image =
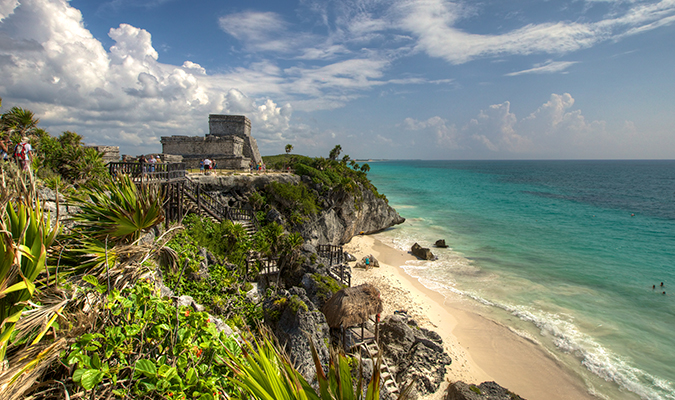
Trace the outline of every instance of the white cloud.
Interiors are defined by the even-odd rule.
[[[569,93],[561,94],[552,94],[549,100],[529,115],[520,119],[510,111],[510,102],[493,105],[480,112],[477,118],[473,119],[460,130],[464,140],[472,139],[474,143],[468,146],[480,153],[481,148],[489,150],[493,155],[509,158],[518,157],[538,157],[579,158],[596,156],[613,148],[618,136],[607,133],[605,121],[587,121],[580,110],[573,110],[574,99]],[[627,123],[627,128],[632,125]]]
[[[287,52],[293,49],[293,40],[289,40],[288,36],[287,25],[281,16],[273,12],[260,12],[249,11],[231,14],[219,18],[219,25],[224,31],[245,43],[248,49],[252,51],[272,51]]]
[[[637,129],[632,122],[626,121],[621,129],[610,134],[604,121],[588,121],[579,110],[574,110],[574,98],[569,94],[552,94],[549,100],[525,117],[519,117],[511,111],[511,105],[509,101],[487,107],[460,128],[441,117],[437,116],[424,120],[405,118],[399,126],[410,133],[411,137],[416,139],[427,138],[418,142],[427,144],[431,142],[435,145],[437,154],[454,150],[456,156],[466,158],[601,158],[608,154],[623,154],[621,150],[638,142]]]
[[[273,12],[244,11],[219,18],[221,29],[242,42],[242,64],[211,74],[190,59],[176,65],[162,64],[149,31],[126,24],[110,29],[109,35],[115,44],[107,50],[86,28],[81,13],[66,0],[20,0],[0,0],[0,92],[6,104],[26,106],[42,116],[42,121],[54,129],[66,128],[84,134],[87,141],[125,144],[155,151],[159,148],[158,137],[168,134],[205,134],[208,113],[246,113],[253,121],[262,142],[272,146],[276,141],[322,132],[315,124],[293,123],[293,112],[324,110],[342,107],[382,85],[447,84],[455,81],[442,75],[436,81],[421,75],[404,74],[389,77],[388,72],[416,51],[457,64],[480,58],[539,53],[559,55],[672,23],[675,16],[675,0],[655,2],[625,2],[614,13],[593,22],[549,22],[522,25],[504,33],[474,33],[462,23],[482,10],[446,0],[347,0],[339,2],[301,1],[301,7],[312,10],[312,31],[304,31]],[[566,136],[580,142],[603,133],[603,122],[588,122],[579,111],[572,110],[573,101],[560,94],[530,116],[515,121],[508,102],[488,107],[461,130],[441,117],[404,122],[443,148],[465,148],[479,144],[496,152],[533,152],[538,143]],[[566,72],[575,62],[550,61],[510,75]],[[108,5],[133,6],[131,2],[116,0]],[[146,6],[159,5],[163,0],[142,3]],[[264,58],[271,53],[279,59]],[[318,135],[329,141],[328,133]]]
[[[461,64],[477,58],[510,55],[526,55],[535,53],[552,54],[564,54],[590,47],[599,42],[618,38],[672,23],[675,13],[675,3],[671,0],[664,0],[654,4],[636,4],[623,15],[593,22],[549,22],[527,25],[502,34],[476,34],[455,28],[466,12],[459,4],[444,0],[409,0],[397,2],[395,7],[399,26],[413,34],[417,39],[417,48],[433,57],[441,58],[453,64]]]
[[[536,65],[532,68],[506,74],[505,76],[515,76],[527,74],[537,74],[554,73],[563,72],[573,65],[579,63],[572,61],[567,62],[559,61],[552,61],[550,60],[545,63]]]
[[[19,5],[19,1],[17,0],[0,0],[0,22],[9,15],[13,13],[14,9]]]
[[[447,149],[457,149],[461,148],[457,128],[453,125],[449,125],[446,120],[438,116],[435,116],[423,121],[421,121],[411,118],[406,118],[403,122],[402,126],[407,130],[412,131],[426,131],[431,136],[431,140],[437,145]]]
[[[241,110],[254,121],[254,126],[262,136],[280,137],[291,128],[292,107],[288,104],[279,106],[267,96],[253,100],[244,95],[243,89],[253,96],[271,92],[280,83],[275,78],[276,67],[263,63],[253,65],[251,69],[211,76],[198,64],[187,60],[179,67],[160,63],[149,32],[126,24],[110,30],[109,35],[115,42],[108,53],[84,26],[81,13],[63,0],[23,0],[10,16],[0,23],[0,68],[0,90],[5,104],[20,105],[31,109],[41,116],[42,125],[49,129],[68,129],[83,134],[87,143],[120,144],[126,152],[158,151],[159,137],[174,134],[204,134],[208,113],[228,113]],[[239,98],[231,97],[232,90],[239,90]]]

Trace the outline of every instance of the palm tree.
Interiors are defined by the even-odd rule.
[[[285,150],[287,154],[291,154],[290,153],[293,149],[294,148],[291,144],[287,144],[285,147]]]
[[[0,119],[2,122],[3,130],[7,130],[10,134],[17,133],[19,137],[28,136],[32,134],[36,130],[39,120],[32,111],[18,107],[13,107],[10,111],[4,113]]]
[[[362,172],[366,173],[370,171],[370,168],[368,164],[366,163],[364,163],[360,168]]]
[[[347,164],[350,160],[350,156],[348,155],[344,155],[341,161],[341,162],[345,167]]]
[[[337,158],[340,154],[342,150],[341,145],[337,145],[330,151],[329,155],[329,159],[334,160],[338,159]]]

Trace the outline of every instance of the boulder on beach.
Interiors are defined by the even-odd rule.
[[[360,261],[355,264],[355,268],[362,268],[367,269],[371,267],[379,267],[379,263],[377,259],[370,254],[368,255],[363,257]]]
[[[411,253],[417,257],[424,260],[433,260],[436,258],[430,250],[429,248],[425,248],[421,247],[418,243],[416,243],[412,246],[411,251]]]
[[[484,382],[479,385],[470,385],[460,381],[458,381],[448,387],[444,400],[526,400],[516,394],[506,389],[494,382]]]
[[[435,242],[434,246],[440,248],[447,248],[448,246],[445,241],[444,239],[440,239]]]

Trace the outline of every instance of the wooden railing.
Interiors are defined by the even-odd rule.
[[[345,267],[344,260],[344,252],[342,246],[330,245],[325,244],[316,246],[318,257],[326,261],[328,265],[328,271],[329,275],[340,282],[344,285],[351,287],[351,272]]]
[[[252,223],[256,230],[256,231],[261,230],[257,220],[255,214],[252,209],[243,207],[229,207],[228,210],[227,218],[233,221],[248,221]]]
[[[232,221],[250,221],[258,232],[260,228],[257,219],[251,208],[239,207],[230,207],[222,203],[207,192],[203,190],[200,184],[187,178],[185,182],[185,194],[196,204],[198,208],[203,210],[216,219],[221,222],[226,219]]]
[[[205,211],[211,216],[221,222],[225,219],[228,219],[228,207],[206,192],[201,189],[201,185],[189,179],[186,179],[185,186],[185,194],[197,205],[198,209],[201,209]]]
[[[186,179],[186,174],[185,163],[161,163],[157,164],[134,162],[109,162],[108,166],[110,174],[115,177],[121,174],[125,174],[131,177],[132,181],[137,182],[172,181]]]
[[[344,254],[342,246],[330,245],[325,244],[323,245],[317,245],[317,255],[322,258],[326,259],[329,263],[329,266],[337,265],[342,263],[344,259]]]

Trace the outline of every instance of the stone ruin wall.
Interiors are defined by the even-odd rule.
[[[213,136],[217,136],[221,137],[234,136],[241,138],[244,142],[243,151],[243,156],[257,163],[261,162],[262,160],[256,141],[251,134],[251,122],[247,117],[240,115],[227,115],[211,114],[209,117],[209,133],[206,137]]]
[[[87,146],[83,146],[86,148],[92,148],[99,152],[102,156],[103,162],[107,164],[107,163],[112,162],[118,162],[120,159],[120,151],[119,146],[112,146],[92,145]]]
[[[217,162],[218,168],[239,169],[248,168],[250,159],[259,164],[262,160],[256,141],[251,135],[251,122],[247,117],[239,115],[224,115],[210,114],[209,119],[209,133],[203,137],[197,136],[182,136],[160,137],[163,148],[162,152],[166,155],[181,155],[188,168],[198,168],[200,160],[208,158]]]
[[[202,159],[207,158],[217,162],[218,168],[225,168],[240,169],[248,167],[248,160],[242,156],[244,141],[240,138],[236,136],[221,137],[215,136],[198,137],[180,136],[173,136],[169,137],[162,137],[161,142],[163,146],[163,153],[169,155],[173,154],[182,156],[182,159],[188,169],[199,168],[199,164]]]

